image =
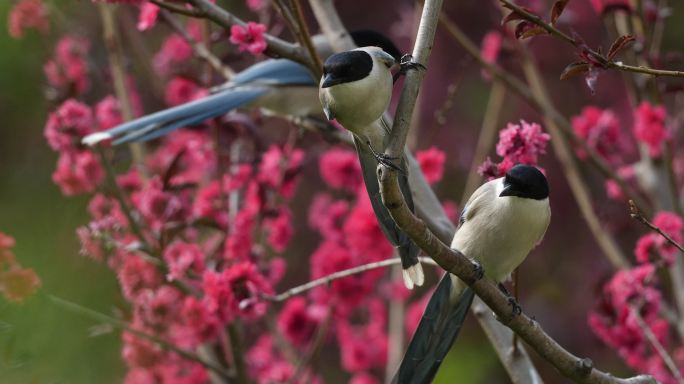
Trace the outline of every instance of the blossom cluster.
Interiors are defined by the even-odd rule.
[[[478,172],[481,175],[490,179],[501,177],[511,168],[518,163],[532,165],[538,165],[538,156],[546,152],[546,145],[550,139],[550,135],[543,132],[541,126],[535,123],[528,123],[521,119],[520,124],[508,123],[507,127],[499,132],[499,141],[496,146],[496,154],[503,158],[499,163],[495,163],[488,157],[482,165],[478,168]]]
[[[22,267],[17,261],[11,249],[15,246],[15,241],[12,237],[0,232],[0,295],[4,296],[7,300],[15,302],[21,302],[33,294],[40,286],[41,282],[37,274],[31,269]]]

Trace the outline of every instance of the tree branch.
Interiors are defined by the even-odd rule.
[[[596,60],[605,68],[609,68],[629,72],[645,74],[655,76],[684,77],[684,71],[670,70],[663,70],[640,66],[627,65],[620,62],[613,61],[602,54],[594,50],[589,48],[579,41],[571,37],[551,24],[546,22],[539,16],[529,12],[508,0],[499,0],[505,8],[508,8],[524,19],[542,28],[550,34],[565,41],[577,48],[587,52],[592,58]]]
[[[585,152],[590,163],[607,179],[615,181],[628,198],[636,201],[642,208],[648,206],[627,182],[615,172],[614,167],[610,165],[591,147],[583,140],[576,135],[569,121],[552,105],[540,99],[534,95],[526,84],[496,65],[486,61],[480,54],[479,49],[455,23],[443,13],[440,17],[440,23],[447,31],[466,51],[472,57],[491,75],[503,83],[511,90],[527,101],[532,106],[555,121],[565,136],[569,138],[573,144],[578,146]]]
[[[291,288],[282,293],[275,295],[262,295],[261,297],[270,301],[281,302],[300,294],[322,285],[327,285],[333,281],[367,271],[398,264],[402,261],[398,258],[391,258],[382,261],[370,263],[336,272],[296,287]],[[437,264],[431,258],[425,257],[420,257],[420,262],[435,265]]]
[[[629,202],[630,210],[630,216],[635,219],[639,221],[652,230],[656,232],[664,238],[664,239],[677,248],[682,252],[684,252],[684,248],[681,244],[677,243],[673,238],[666,233],[660,228],[651,223],[648,219],[645,218],[634,201],[630,200]]]
[[[178,347],[156,336],[131,327],[127,322],[104,314],[82,306],[73,302],[51,295],[47,295],[47,298],[54,304],[62,308],[70,311],[113,326],[123,330],[141,338],[146,339],[158,345],[164,349],[171,351],[188,360],[196,362],[202,365],[206,368],[218,374],[225,380],[229,380],[230,376],[225,368],[212,361],[203,358],[193,352]]]
[[[265,52],[269,56],[286,58],[302,64],[310,68],[314,68],[308,56],[299,45],[293,44],[268,34],[263,34],[268,46]],[[212,3],[208,0],[186,0],[198,9],[205,17],[226,28],[235,25],[246,26],[245,22],[222,8]]]
[[[524,314],[514,315],[511,310],[507,299],[492,282],[486,279],[478,279],[471,261],[459,252],[451,249],[434,236],[423,222],[414,216],[407,206],[399,187],[396,173],[393,169],[379,164],[378,174],[383,202],[400,228],[409,235],[414,242],[437,262],[442,268],[456,275],[472,288],[476,293],[497,315],[501,322],[508,326],[564,375],[578,382],[597,383],[637,383],[656,382],[649,376],[640,376],[628,379],[617,379],[606,373],[593,368],[590,359],[581,359],[568,352],[545,333],[534,320]],[[407,76],[386,154],[395,157],[403,155],[404,147],[413,108],[423,74],[419,71],[410,71]],[[425,65],[431,48],[441,6],[441,0],[425,1],[417,39],[414,48],[414,58]]]
[[[235,75],[235,72],[223,64],[222,61],[211,52],[206,45],[201,42],[196,41],[174,17],[169,11],[161,10],[160,14],[165,21],[171,26],[173,30],[183,38],[192,48],[196,55],[210,65],[212,69],[222,76],[224,79],[229,80]]]

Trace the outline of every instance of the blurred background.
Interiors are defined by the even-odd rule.
[[[45,36],[32,31],[20,40],[11,39],[3,29],[0,38],[0,231],[16,238],[15,254],[23,266],[35,269],[42,280],[42,292],[20,306],[0,300],[0,383],[120,383],[126,371],[121,359],[119,334],[48,303],[43,294],[51,293],[106,313],[125,306],[113,274],[103,265],[80,256],[75,227],[87,223],[86,197],[65,198],[50,179],[58,155],[49,149],[43,136],[43,126],[51,104],[44,96],[45,82],[42,68],[62,33],[68,29],[90,37],[97,65],[105,65],[97,8],[88,1],[52,1],[52,8],[60,11],[51,17],[51,31]],[[590,357],[598,367],[619,376],[631,373],[613,351],[597,340],[587,325],[586,316],[594,304],[597,289],[613,271],[586,228],[550,148],[540,161],[550,178],[553,218],[544,243],[531,254],[521,269],[521,304],[559,343],[577,355]],[[490,83],[480,76],[480,70],[445,32],[439,30],[420,101],[418,123],[414,128],[413,149],[424,149],[434,145],[447,153],[445,178],[434,187],[439,197],[460,202],[489,95]],[[557,80],[564,67],[578,58],[571,48],[560,41],[542,36],[530,42],[558,109],[570,118],[588,104],[616,110],[625,131],[631,130],[632,116],[620,73],[602,72],[594,95],[579,77],[564,81]],[[508,380],[499,361],[475,321],[471,318],[435,382],[440,383],[502,383]],[[390,34],[405,52],[410,50],[416,16],[412,1],[337,1],[340,12],[349,29],[374,28]],[[642,227],[629,219],[627,204],[606,200],[602,179],[589,166],[581,166],[595,197],[595,208],[607,228],[614,232],[629,256]],[[500,24],[500,14],[493,1],[445,2],[445,10],[478,44],[486,32]],[[603,25],[586,0],[571,1],[559,27],[580,32],[590,46],[611,46]],[[684,8],[674,1],[672,17],[667,21],[663,43],[664,53],[682,48]],[[521,119],[541,123],[539,116],[515,96],[507,93],[498,126]],[[306,176],[294,201],[293,211],[305,211],[313,191],[321,185],[315,162],[307,162]],[[302,217],[290,249],[292,255],[310,254],[317,243]],[[307,281],[308,268],[289,271],[279,290]],[[565,383],[551,367],[531,353],[547,383]],[[149,36],[149,49],[155,51],[168,29],[162,24]],[[253,17],[240,2],[219,2],[246,18]],[[0,1],[0,20],[6,20],[13,1]],[[161,107],[159,100],[146,103],[146,113]],[[140,88],[147,102],[155,97],[141,82]],[[516,59],[503,57],[502,64],[514,68]],[[445,118],[443,125],[434,117],[439,110]],[[134,18],[136,13],[132,8],[121,16]],[[547,11],[553,2],[540,2]],[[437,271],[429,275],[436,281]]]

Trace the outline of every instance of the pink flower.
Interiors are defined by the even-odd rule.
[[[349,210],[349,203],[343,200],[333,201],[329,195],[325,194],[317,194],[314,198],[309,210],[308,222],[310,227],[316,230],[327,240],[343,241],[344,236],[342,229],[343,225]]]
[[[207,270],[203,275],[202,282],[202,290],[204,294],[204,302],[208,310],[222,322],[225,323],[231,321],[234,316],[233,307],[234,298],[233,293],[226,281],[225,274]]]
[[[664,262],[668,266],[672,265],[678,252],[677,248],[671,244],[659,234],[655,233],[648,233],[638,240],[634,251],[637,261],[641,263],[649,263],[659,256]],[[670,212],[658,212],[652,220],[653,224],[658,227],[672,238],[676,242],[681,244],[684,239],[684,235],[682,231],[684,228],[684,221],[677,214]]]
[[[216,337],[220,329],[220,323],[218,318],[210,311],[205,302],[199,300],[191,296],[186,296],[183,302],[180,314],[181,324],[179,327],[175,328],[172,334],[179,344],[188,348],[193,348]]]
[[[253,238],[252,234],[255,223],[255,214],[257,213],[245,208],[236,214],[230,229],[230,233],[226,240],[224,254],[224,258],[227,260],[248,260],[251,254],[253,243]]]
[[[509,123],[506,128],[499,132],[499,142],[496,147],[496,152],[499,156],[510,159],[514,163],[520,163],[532,165],[537,165],[537,155],[545,153],[546,146],[551,136],[543,132],[541,126],[535,123],[529,124],[521,119],[521,125]]]
[[[128,254],[123,258],[123,262],[117,273],[117,274],[122,291],[127,300],[135,302],[141,293],[147,289],[155,289],[162,283],[162,277],[155,265],[134,254]]]
[[[609,198],[615,200],[626,200],[623,192],[617,183],[613,180],[606,180],[605,185],[606,193]],[[634,178],[635,175],[633,166],[629,165],[618,168],[617,173],[623,180],[628,181]]]
[[[482,41],[480,50],[482,58],[487,62],[492,64],[496,64],[498,55],[500,53],[503,41],[503,35],[499,31],[495,30],[489,30],[485,35]],[[481,73],[484,79],[490,80],[490,76],[488,72],[483,69]]]
[[[52,175],[52,180],[57,184],[64,195],[71,196],[83,193],[93,192],[104,177],[104,172],[97,158],[90,151],[80,151],[70,153],[66,152],[62,153],[58,159],[57,168]]]
[[[324,181],[332,188],[343,189],[354,193],[362,182],[362,178],[360,165],[355,151],[339,148],[332,148],[321,156],[319,164],[319,171]]]
[[[43,68],[46,76],[50,85],[60,90],[65,94],[70,95],[74,90],[76,94],[83,94],[89,87],[90,83],[87,76],[88,70],[88,64],[86,60],[89,51],[90,43],[86,38],[70,36],[67,35],[59,40],[56,47],[54,58],[48,61]]]
[[[616,115],[611,110],[602,110],[594,106],[588,106],[582,109],[581,115],[572,117],[572,125],[574,130],[578,137],[582,139],[592,148],[609,161],[615,162],[617,159],[616,153],[619,149],[618,147],[620,136],[620,123]],[[577,149],[578,156],[583,159],[587,156],[581,149]]]
[[[670,134],[665,126],[665,121],[667,116],[667,112],[663,106],[654,107],[649,102],[643,101],[634,112],[634,134],[637,139],[648,146],[651,157],[659,157],[662,150],[662,145],[664,141],[670,138]]]
[[[191,46],[178,34],[172,34],[163,43],[161,48],[154,56],[153,61],[155,69],[162,74],[169,74],[173,68],[180,66],[193,57],[193,51]]]
[[[264,316],[267,304],[260,300],[260,294],[273,294],[272,287],[266,278],[257,270],[256,265],[250,262],[242,262],[232,266],[224,271],[225,278],[234,295],[234,310],[243,316],[249,319],[255,319]]]
[[[369,262],[382,260],[391,257],[393,249],[392,245],[388,242],[381,230],[366,191],[360,189],[358,194],[357,203],[352,209],[344,225],[343,230],[347,244],[350,250],[358,255],[365,256],[364,261]]]
[[[661,293],[655,286],[656,282],[655,267],[651,264],[644,264],[631,269],[618,271],[603,288],[603,294],[595,308],[588,316],[589,325],[597,336],[610,347],[615,348],[630,366],[638,370],[646,370],[650,364],[648,360],[656,352],[651,349],[651,345],[634,315],[636,310],[649,327],[656,337],[663,345],[667,345],[669,326],[666,320],[660,317]]]
[[[146,158],[146,164],[150,170],[159,175],[167,175],[169,186],[185,186],[189,184],[196,184],[208,180],[213,177],[216,169],[216,152],[212,141],[207,133],[193,130],[177,130],[163,138],[163,145],[159,146],[156,151]]]
[[[155,176],[139,191],[132,194],[132,201],[153,230],[160,231],[165,224],[171,222],[184,222],[188,217],[190,212],[188,199],[185,194],[168,192],[163,189],[162,181],[159,176]]]
[[[264,0],[246,0],[246,3],[249,9],[256,12],[262,9],[266,6],[266,4]]]
[[[453,223],[457,223],[459,219],[459,211],[458,206],[454,201],[448,200],[446,200],[442,202],[442,207],[444,210],[446,215]]]
[[[603,16],[607,13],[612,11],[621,9],[630,12],[632,11],[632,7],[629,0],[590,0],[591,4],[595,11],[598,15]]]
[[[302,297],[294,297],[286,302],[285,306],[279,314],[277,320],[278,329],[287,340],[298,347],[306,347],[312,339],[325,316],[328,309],[324,306],[315,304],[308,304],[306,299]]]
[[[80,147],[80,141],[82,137],[94,131],[94,122],[92,112],[90,107],[73,99],[69,99],[60,105],[55,112],[49,115],[44,131],[44,135],[50,147],[56,151],[71,151]]]
[[[122,357],[126,364],[130,367],[151,368],[163,358],[164,351],[160,347],[151,342],[140,338],[130,333],[124,331],[122,334],[123,347],[122,348]],[[138,330],[142,330],[140,324],[131,324],[131,327]]]
[[[445,153],[434,146],[426,150],[416,152],[416,158],[428,183],[432,184],[442,179],[444,171],[444,164],[446,157]]]
[[[163,285],[155,290],[144,290],[140,296],[138,296],[135,308],[136,314],[147,326],[152,327],[160,331],[166,329],[169,325],[177,320],[180,312],[181,298],[181,293],[174,287],[167,285]]]
[[[100,130],[106,130],[123,123],[123,118],[118,100],[113,95],[109,95],[96,104],[95,109],[95,114]]]
[[[165,94],[165,101],[168,106],[175,106],[205,97],[209,93],[204,88],[200,87],[193,81],[180,77],[175,77],[170,80],[166,87]]]
[[[258,55],[264,52],[267,48],[267,44],[264,38],[264,33],[266,30],[266,25],[256,23],[249,21],[246,26],[234,25],[231,28],[231,32],[230,41],[234,44],[238,45],[240,52],[247,51],[254,55]]]
[[[34,293],[41,286],[41,281],[37,274],[32,269],[26,268],[22,268],[16,264],[5,271],[0,270],[0,293],[9,301],[18,302],[22,302]]]
[[[241,262],[226,269],[220,273],[208,271],[204,273],[202,286],[205,294],[205,299],[210,310],[218,315],[221,320],[225,322],[230,321],[236,313],[249,319],[256,319],[262,316],[266,310],[266,304],[259,297],[263,294],[272,294],[272,287],[266,278],[258,272],[256,265],[250,262]]]
[[[174,242],[165,249],[163,256],[169,268],[169,273],[167,277],[170,280],[184,278],[187,272],[190,271],[197,275],[201,275],[204,269],[204,256],[201,250],[197,244],[187,243],[179,241]]]
[[[380,384],[380,382],[376,377],[372,375],[367,372],[361,372],[354,374],[351,379],[350,378],[349,384]]]
[[[145,2],[141,5],[137,27],[139,31],[143,31],[147,30],[151,28],[155,25],[157,21],[157,17],[160,10],[158,6],[153,3],[149,2]]]
[[[352,325],[345,321],[338,322],[337,327],[337,339],[340,345],[342,363],[342,367],[346,370],[353,373],[365,371],[375,368],[383,368],[386,363],[387,351],[387,335],[384,328],[386,323],[386,307],[380,300],[376,299],[369,302],[361,308],[366,309],[366,313],[359,317],[367,319],[366,323],[361,325]]]
[[[258,180],[270,187],[278,188],[280,194],[287,199],[291,198],[298,180],[298,177],[304,157],[304,152],[299,149],[281,149],[279,146],[273,145],[263,154],[259,169]]]
[[[24,31],[31,28],[34,28],[45,34],[49,31],[48,11],[41,0],[21,0],[14,5],[8,16],[8,28],[9,34],[12,38],[17,39],[23,37]]]
[[[367,273],[335,280],[329,286],[314,290],[312,295],[317,303],[327,303],[333,298],[338,304],[338,311],[341,303],[351,308],[357,305],[372,292],[375,282],[373,276]],[[362,262],[353,257],[348,248],[331,241],[324,241],[318,247],[311,256],[311,279],[319,278],[330,274],[336,272],[354,267],[362,264]]]
[[[264,228],[268,233],[268,237],[267,239],[270,246],[277,252],[283,252],[286,248],[294,232],[292,221],[293,221],[291,211],[286,207],[280,207],[274,217],[268,217],[263,221]]]

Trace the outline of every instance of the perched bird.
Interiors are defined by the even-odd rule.
[[[485,183],[476,190],[466,204],[460,217],[459,227],[454,235],[451,247],[480,264],[486,277],[498,283],[507,280],[513,271],[542,239],[550,222],[549,189],[546,176],[533,166],[519,164],[510,169],[505,176]],[[394,382],[401,384],[425,384],[431,382],[459,332],[474,296],[474,292],[455,276],[447,273],[442,279],[431,298],[401,364]],[[516,306],[515,301],[511,297],[511,303]]]
[[[269,59],[253,65],[238,74],[230,81],[216,88],[212,94],[204,98],[144,116],[104,131],[94,133],[83,138],[82,142],[87,145],[93,145],[104,140],[113,140],[113,145],[151,140],[167,134],[176,129],[199,124],[208,119],[218,117],[240,107],[260,108],[278,116],[323,116],[318,97],[318,84],[306,67],[287,59]],[[371,30],[361,30],[350,33],[356,44],[360,46],[371,45],[379,46],[399,59],[400,52],[388,37]],[[323,35],[316,35],[313,40],[320,56],[327,59],[333,52]]]
[[[390,242],[398,248],[402,264],[404,284],[410,289],[424,283],[424,274],[417,257],[419,249],[411,240],[396,224],[382,202],[376,172],[377,162],[379,161],[400,170],[399,183],[405,199],[410,209],[413,210],[413,202],[406,172],[405,159],[400,159],[400,164],[396,165],[382,154],[386,148],[390,130],[383,119],[383,115],[389,104],[392,95],[393,79],[392,69],[398,67],[397,59],[380,48],[368,46],[332,55],[325,61],[320,86],[319,97],[328,120],[335,120],[352,133],[362,169],[362,173],[369,197],[381,228]]]

